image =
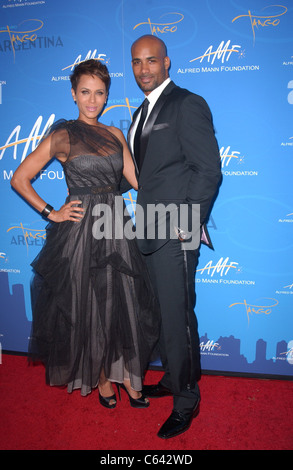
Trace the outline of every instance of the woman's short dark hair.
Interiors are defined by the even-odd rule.
[[[89,75],[96,76],[102,80],[105,85],[108,94],[111,79],[107,67],[100,60],[96,59],[90,59],[79,63],[76,65],[70,77],[72,88],[76,93],[77,86],[81,76],[84,75]]]

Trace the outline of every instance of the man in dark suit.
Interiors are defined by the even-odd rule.
[[[194,312],[195,302],[195,272],[198,259],[199,242],[190,244],[192,237],[196,240],[196,231],[201,231],[201,238],[207,235],[205,223],[219,184],[221,175],[219,149],[214,133],[212,118],[209,108],[203,98],[175,85],[169,77],[170,60],[167,53],[165,44],[158,37],[147,35],[135,41],[131,47],[133,73],[138,85],[148,100],[134,114],[128,137],[129,145],[133,152],[139,185],[137,199],[136,224],[138,245],[145,258],[160,305],[162,324],[160,342],[160,356],[165,374],[158,384],[143,387],[144,395],[155,398],[172,395],[174,405],[172,413],[160,429],[158,436],[166,439],[177,435],[187,430],[199,410],[200,394],[198,383],[200,372],[199,340],[196,316]],[[161,211],[166,222],[166,236],[158,232],[160,224],[160,209],[156,215],[148,209],[156,207],[170,208],[170,211]],[[189,219],[182,217],[178,215],[182,207],[188,207]],[[142,127],[139,120],[144,112],[146,118]],[[193,218],[198,221],[198,227],[194,229]]]

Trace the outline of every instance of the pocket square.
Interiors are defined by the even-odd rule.
[[[160,124],[155,124],[152,129],[153,131],[158,130],[159,130],[171,127],[169,125],[169,123],[158,123]]]

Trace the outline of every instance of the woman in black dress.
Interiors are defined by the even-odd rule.
[[[146,407],[150,404],[141,392],[143,375],[155,346],[159,332],[159,314],[146,268],[133,238],[123,229],[132,223],[119,190],[122,174],[136,190],[137,184],[133,163],[123,133],[114,127],[102,125],[98,120],[107,99],[110,82],[108,70],[100,61],[91,59],[76,66],[71,76],[72,96],[79,109],[78,119],[71,121],[62,120],[55,123],[37,148],[22,163],[14,173],[11,184],[32,206],[48,219],[46,243],[32,265],[34,273],[31,289],[33,320],[29,354],[34,359],[42,360],[46,366],[47,383],[58,386],[66,384],[69,392],[79,388],[84,396],[98,386],[100,403],[109,408],[114,408],[117,402],[112,383],[116,382],[120,396],[120,386],[126,391],[132,407]],[[32,187],[31,181],[53,157],[58,159],[63,167],[69,193],[64,205],[58,210],[54,209],[41,198]]]

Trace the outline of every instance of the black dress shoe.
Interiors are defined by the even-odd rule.
[[[174,437],[188,430],[191,424],[193,418],[197,416],[199,412],[199,405],[200,399],[192,411],[192,412],[186,415],[174,409],[170,416],[162,426],[157,435],[162,439],[166,439]]]
[[[173,395],[171,391],[170,390],[159,383],[155,385],[144,385],[142,391],[143,395],[150,398],[156,398],[168,396],[172,396]]]

